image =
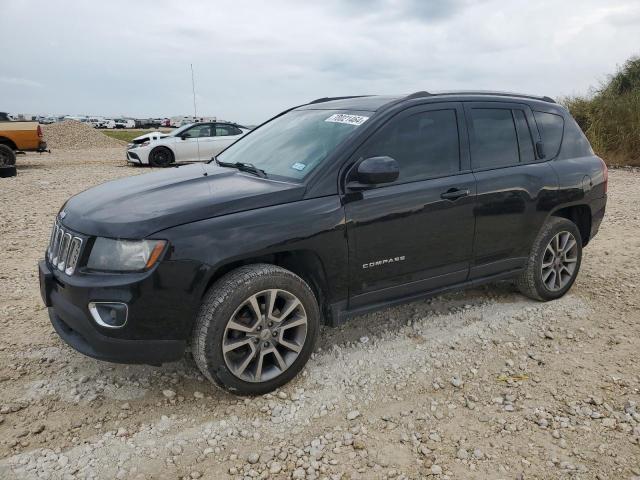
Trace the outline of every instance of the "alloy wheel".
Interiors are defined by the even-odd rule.
[[[275,378],[281,374],[295,362],[304,346],[307,333],[307,315],[301,301],[290,292],[279,289],[268,289],[252,295],[237,308],[227,323],[223,337],[222,348],[225,363],[234,376],[248,382],[264,382]]]
[[[576,239],[570,232],[563,231],[556,234],[550,241],[545,250],[541,267],[542,281],[546,288],[551,291],[558,291],[565,287],[571,280],[575,274],[578,260],[578,247]]]

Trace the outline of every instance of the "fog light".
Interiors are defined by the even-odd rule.
[[[128,308],[127,304],[119,302],[90,302],[88,308],[95,322],[101,326],[108,328],[121,328],[126,324],[128,313]]]

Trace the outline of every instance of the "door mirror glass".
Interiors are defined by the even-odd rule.
[[[354,185],[349,186],[357,188],[357,184],[364,186],[369,186],[393,182],[397,180],[399,176],[399,166],[395,159],[388,156],[377,156],[368,158],[361,161],[357,166],[355,170],[355,174],[353,179],[357,183]]]

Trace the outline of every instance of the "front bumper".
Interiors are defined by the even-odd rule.
[[[80,304],[73,300],[82,297],[85,292],[76,292],[72,290],[83,290],[92,291],[91,287],[85,289],[62,283],[51,270],[44,259],[39,264],[39,277],[41,294],[44,302],[48,309],[50,320],[56,332],[70,346],[81,353],[94,358],[117,363],[157,365],[181,359],[186,347],[186,341],[175,339],[134,339],[110,336],[102,327],[97,325],[88,313],[85,305]]]
[[[148,164],[148,156],[150,150],[145,147],[132,149],[128,149],[126,153],[126,158],[127,162],[132,163],[143,165],[144,164]]]
[[[138,155],[134,152],[132,152],[128,150],[126,154],[126,160],[131,163],[141,164],[141,161]]]

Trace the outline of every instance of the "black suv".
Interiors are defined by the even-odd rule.
[[[217,385],[241,394],[259,394],[273,390],[295,376],[309,359],[321,324],[337,325],[350,316],[458,288],[512,277],[525,295],[543,301],[559,298],[572,286],[580,267],[582,249],[596,233],[604,216],[608,173],[568,111],[548,97],[483,92],[417,93],[406,96],[376,96],[324,98],[286,111],[261,125],[206,164],[194,164],[113,181],[80,193],[68,200],[57,216],[45,259],[39,263],[41,291],[55,331],[73,348],[95,358],[117,362],[159,364],[180,359],[189,346],[201,372]]]

